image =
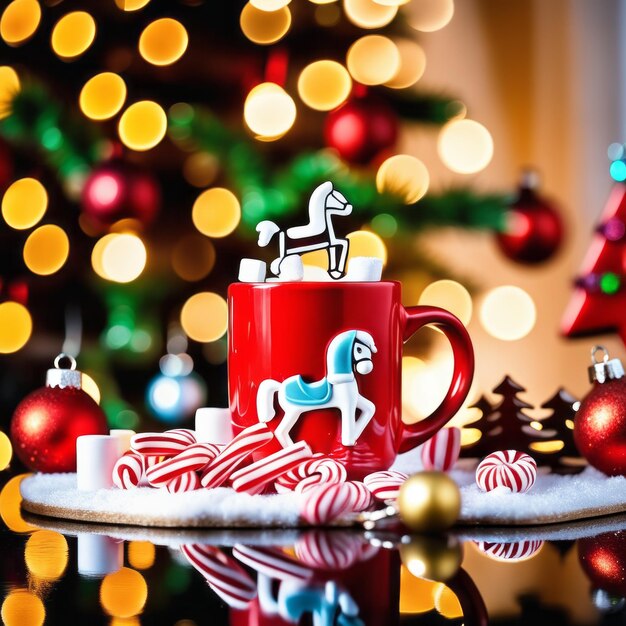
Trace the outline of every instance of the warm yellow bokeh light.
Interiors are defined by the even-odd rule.
[[[348,259],[356,257],[375,257],[381,259],[386,266],[388,253],[386,246],[382,239],[376,234],[370,231],[361,230],[355,231],[346,236],[350,243]]]
[[[256,8],[263,11],[271,12],[276,11],[282,8],[287,6],[292,0],[250,0],[250,3]]]
[[[49,530],[39,530],[32,534],[26,543],[25,552],[25,562],[29,572],[44,581],[54,581],[61,577],[64,572],[68,562],[68,545],[64,536],[57,532]]]
[[[128,543],[128,560],[130,565],[134,568],[140,570],[150,569],[154,563],[155,559],[155,545],[148,541],[132,541]]]
[[[82,11],[76,11],[67,14],[60,19],[53,28],[51,39],[51,44],[54,51],[58,56],[64,59],[72,59],[77,57],[84,53],[92,44],[96,34],[96,24],[93,18],[89,13]]]
[[[463,617],[463,612],[459,600],[452,590],[443,583],[438,583],[434,593],[434,601],[436,610],[443,616],[449,619],[455,619]]]
[[[447,123],[440,131],[437,144],[438,154],[445,165],[452,171],[463,174],[470,174],[478,172],[485,168],[492,159],[494,149],[493,140],[488,130],[481,124],[473,120],[465,119],[456,119]]]
[[[243,33],[249,40],[255,43],[263,45],[271,44],[280,40],[288,31],[291,25],[291,12],[287,6],[275,11],[265,11],[257,8],[249,2],[244,7],[240,16],[240,26]]]
[[[359,27],[369,29],[380,28],[390,23],[396,15],[398,10],[396,6],[384,6],[372,0],[344,0],[343,5],[344,10],[347,17],[352,23]]]
[[[1,611],[2,623],[6,626],[43,626],[45,619],[45,608],[41,599],[33,593],[25,589],[17,589],[11,591],[4,600],[2,606]]]
[[[167,117],[162,107],[154,101],[139,101],[129,106],[122,115],[119,122],[118,133],[121,140],[128,148],[138,151],[146,151],[158,145],[165,135],[167,128]]]
[[[140,35],[139,44],[139,52],[146,61],[156,66],[166,66],[172,64],[182,57],[188,46],[188,35],[186,30],[180,22],[171,18],[162,18],[154,21],[147,26]]]
[[[0,19],[0,36],[7,44],[15,46],[25,42],[34,34],[39,25],[41,18],[41,8],[37,0],[13,0],[4,10]]]
[[[415,29],[424,32],[432,32],[440,29],[446,26],[450,21],[454,14],[454,0],[413,0],[409,6],[406,14],[409,25]]]
[[[30,313],[22,304],[11,301],[7,301],[0,304],[0,353],[12,353],[18,351],[26,344],[30,337],[32,332],[32,321]]]
[[[101,267],[105,278],[114,282],[125,283],[131,282],[140,276],[145,267],[147,259],[147,252],[144,244],[138,236],[130,233],[116,234],[104,245],[101,254]]]
[[[365,85],[376,85],[385,83],[392,79],[400,68],[400,54],[398,48],[392,40],[382,35],[367,35],[355,41],[349,49],[347,55],[347,66],[350,73],[355,80]]]
[[[244,121],[253,133],[261,138],[276,139],[285,134],[294,124],[296,117],[296,105],[290,95],[281,87],[274,83],[266,82],[254,87],[247,96],[244,106]]]
[[[25,522],[22,516],[21,507],[22,497],[20,491],[20,482],[31,474],[21,474],[12,478],[5,484],[0,493],[0,516],[2,520],[11,531],[18,533],[26,533],[35,530],[35,527]]]
[[[192,220],[196,228],[204,235],[216,238],[224,237],[233,232],[239,223],[241,216],[241,208],[237,197],[228,189],[217,187],[206,190],[200,194],[194,203],[192,210]]]
[[[115,3],[118,8],[125,11],[130,12],[139,10],[147,5],[151,0],[115,0]]]
[[[388,158],[380,165],[376,177],[376,185],[379,192],[392,194],[398,196],[407,204],[413,204],[422,198],[428,190],[430,179],[426,166],[418,159],[410,155],[400,154]]]
[[[38,275],[49,275],[58,271],[66,263],[69,253],[69,239],[63,229],[55,225],[50,224],[39,227],[28,236],[23,249],[23,259],[29,270]]]
[[[402,396],[403,412],[413,420],[423,418],[432,413],[439,405],[445,396],[451,379],[454,367],[453,357],[436,358],[427,362],[409,357],[404,357],[402,363],[403,370],[402,375]]]
[[[93,378],[88,374],[84,372],[81,372],[81,386],[82,390],[86,393],[99,405],[101,398],[101,393],[99,388],[97,384]]]
[[[435,608],[433,593],[438,583],[417,577],[410,573],[406,566],[402,564],[400,575],[400,589],[399,612],[405,614],[413,614],[422,613],[430,611]]]
[[[196,187],[204,188],[211,184],[215,179],[219,171],[219,161],[215,155],[207,152],[200,151],[192,154],[185,159],[183,166],[183,174],[187,182]]]
[[[494,288],[485,295],[480,307],[480,321],[485,330],[495,338],[507,341],[519,340],[530,333],[536,323],[536,307],[530,295],[520,287],[507,285]]]
[[[0,471],[5,470],[9,465],[12,458],[12,447],[11,442],[9,438],[4,432],[0,431]]]
[[[48,202],[48,196],[46,190],[38,180],[31,178],[22,178],[11,184],[4,194],[2,201],[2,215],[9,226],[16,229],[25,229],[30,228],[39,222],[47,210]]]
[[[228,321],[228,309],[226,301],[220,295],[210,292],[202,292],[192,296],[184,303],[181,313],[181,325],[186,334],[195,341],[206,343],[215,341],[226,333]]]
[[[97,241],[92,250],[91,261],[92,267],[96,273],[98,275],[103,278],[108,278],[105,273],[102,263],[102,257],[104,249],[114,240],[117,235],[115,232],[102,237]]]
[[[298,81],[298,92],[304,103],[315,110],[328,111],[337,107],[347,99],[352,89],[352,81],[349,73],[344,66],[333,60],[320,60],[307,65],[301,72]]]
[[[19,77],[15,70],[9,66],[0,66],[0,120],[8,116],[11,112],[13,99],[19,92],[21,88]]]
[[[109,615],[122,618],[128,618],[140,613],[145,605],[148,591],[146,581],[140,573],[129,568],[124,567],[116,572],[108,575],[103,579],[100,589],[100,601],[104,609]]]
[[[400,64],[396,73],[390,80],[385,83],[385,86],[397,89],[402,89],[407,88],[415,84],[422,76],[426,67],[426,56],[424,51],[420,45],[413,41],[408,39],[401,39],[395,41],[400,57]]]
[[[471,297],[469,293],[465,287],[456,281],[444,279],[432,283],[425,288],[420,296],[418,304],[441,307],[456,315],[464,325],[468,325],[471,319],[473,305]]]
[[[184,237],[177,242],[172,252],[172,266],[177,275],[184,280],[192,282],[200,280],[204,278],[210,273],[214,266],[216,258],[215,248],[209,239],[198,234],[192,234]]]
[[[103,120],[111,118],[121,110],[127,95],[127,89],[124,80],[117,74],[110,72],[104,72],[94,76],[85,83],[80,93],[79,100],[79,105],[84,115],[93,120]]]
[[[116,617],[112,617],[111,621],[109,622],[109,626],[141,626],[141,622],[139,616],[133,616],[126,618]]]

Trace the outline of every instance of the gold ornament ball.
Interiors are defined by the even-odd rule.
[[[460,512],[461,500],[459,488],[455,482],[445,473],[436,471],[424,471],[409,477],[402,486],[399,492],[398,501],[399,515],[406,526],[415,532],[435,532],[444,530],[451,527],[457,520]]]
[[[444,582],[452,578],[461,566],[463,554],[460,544],[454,537],[436,536],[413,536],[408,543],[401,544],[399,548],[401,560],[411,574],[417,577],[433,581]]]

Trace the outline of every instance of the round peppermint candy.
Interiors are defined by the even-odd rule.
[[[422,461],[425,470],[434,470],[446,472],[451,469],[459,458],[461,445],[461,429],[454,427],[441,429],[433,437],[425,442],[422,448]]]
[[[536,479],[537,467],[535,460],[527,454],[513,450],[505,450],[491,453],[481,461],[476,470],[476,483],[483,492],[491,491],[499,487],[506,487],[515,492],[526,492],[532,487]]]

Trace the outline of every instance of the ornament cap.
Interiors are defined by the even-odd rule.
[[[592,364],[588,369],[590,382],[597,382],[601,384],[608,381],[622,378],[625,374],[624,368],[622,363],[618,358],[611,359],[607,350],[604,346],[596,345],[591,349],[591,356]],[[597,361],[596,356],[598,352],[603,352],[602,362]]]
[[[82,375],[80,371],[76,370],[76,361],[72,356],[62,353],[55,358],[54,365],[54,369],[48,369],[46,377],[46,387],[71,388],[82,389]],[[69,362],[69,367],[61,367],[63,361]]]

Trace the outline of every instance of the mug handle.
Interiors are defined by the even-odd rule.
[[[469,334],[460,320],[447,310],[430,306],[416,306],[406,308],[402,306],[403,330],[403,341],[406,342],[416,331],[427,325],[435,325],[445,334],[452,347],[454,360],[454,369],[451,382],[445,397],[435,411],[428,417],[414,424],[403,424],[402,438],[399,448],[400,453],[407,452],[430,438],[448,422],[460,409],[470,389],[474,372],[474,352]]]

